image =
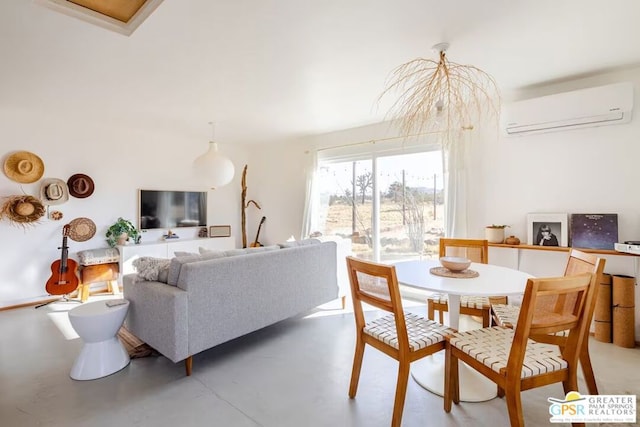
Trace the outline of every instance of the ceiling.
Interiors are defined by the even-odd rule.
[[[0,108],[22,108],[75,120],[96,121],[143,128],[171,129],[184,134],[210,136],[208,122],[215,120],[217,141],[242,144],[269,143],[381,122],[392,99],[376,101],[392,68],[418,56],[437,57],[430,47],[438,42],[449,41],[448,57],[451,61],[475,65],[494,76],[503,91],[640,64],[640,2],[636,0],[545,0],[525,1],[503,0],[333,0],[313,1],[291,0],[165,0],[129,37],[42,7],[37,1],[3,0],[0,4]]]

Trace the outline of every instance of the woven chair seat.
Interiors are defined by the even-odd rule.
[[[501,374],[505,374],[515,330],[501,327],[491,327],[455,333],[450,338],[451,345],[468,354],[494,371]],[[568,364],[562,357],[557,347],[552,345],[537,343],[529,338],[527,345],[524,361],[521,372],[521,379],[537,375],[567,369]]]
[[[436,322],[421,317],[411,313],[408,313],[404,315],[409,341],[409,346],[412,351],[416,351],[436,343],[445,341],[445,336],[453,334],[455,330],[451,329]],[[394,315],[391,314],[374,320],[366,324],[362,332],[399,350]]]
[[[483,296],[466,295],[462,295],[460,299],[460,306],[463,307],[479,309],[488,308],[490,305],[489,297]],[[428,299],[433,300],[439,304],[448,304],[448,294],[433,293]]]
[[[515,328],[517,323],[520,311],[520,307],[508,304],[492,304],[491,306],[496,319],[498,324],[505,327],[511,328]],[[568,337],[569,331],[565,330],[566,331],[560,331],[549,335],[553,335],[563,337]]]

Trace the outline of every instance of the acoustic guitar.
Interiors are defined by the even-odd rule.
[[[261,228],[262,226],[266,219],[266,218],[264,215],[261,219],[254,242],[250,244],[250,247],[257,247],[264,246],[258,241]]]
[[[69,231],[69,223],[63,227],[63,237],[61,250],[61,259],[54,261],[51,266],[52,273],[51,277],[47,280],[45,288],[48,293],[52,295],[63,295],[71,293],[78,287],[79,281],[77,274],[78,265],[76,261],[72,259],[68,259],[68,253],[67,238]]]

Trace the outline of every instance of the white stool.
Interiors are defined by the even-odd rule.
[[[70,375],[73,380],[90,380],[100,378],[114,373],[126,367],[130,361],[129,355],[116,335],[123,323],[129,307],[129,300],[114,300],[98,301],[84,304],[69,311],[68,315],[71,324],[83,341],[84,345],[71,370]],[[119,301],[120,305],[108,306]]]

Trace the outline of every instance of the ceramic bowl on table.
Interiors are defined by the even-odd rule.
[[[453,272],[460,272],[466,270],[470,266],[471,262],[469,259],[461,257],[441,257],[440,262],[442,266]]]

